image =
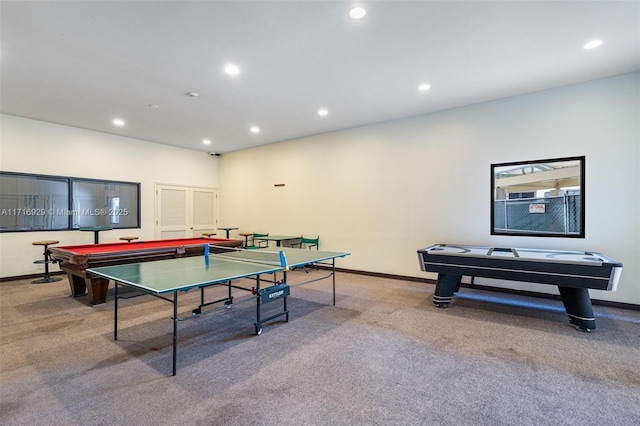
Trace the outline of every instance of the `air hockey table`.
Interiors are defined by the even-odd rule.
[[[453,296],[459,289],[462,276],[467,276],[556,285],[571,323],[580,331],[589,331],[595,329],[596,324],[588,289],[612,291],[616,290],[623,267],[621,263],[596,252],[490,247],[444,244],[439,244],[418,250],[421,271],[438,273],[437,281],[433,302],[437,307],[444,308],[450,304]]]

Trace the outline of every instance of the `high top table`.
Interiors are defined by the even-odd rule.
[[[237,230],[240,228],[234,227],[219,227],[216,229],[226,231],[226,238],[229,238],[230,232],[232,230]]]
[[[93,226],[91,227],[83,227],[79,228],[80,231],[91,232],[95,233],[94,234],[94,244],[99,244],[99,232],[104,231],[108,231],[113,230],[113,228],[104,226]]]

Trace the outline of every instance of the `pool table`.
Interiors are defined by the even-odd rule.
[[[243,244],[241,240],[221,238],[201,238],[189,238],[127,242],[50,247],[51,257],[59,263],[61,269],[67,273],[72,295],[76,297],[87,294],[89,303],[93,305],[105,303],[109,284],[109,280],[85,274],[86,269],[99,267],[159,260],[181,257],[204,255],[204,246],[208,244],[223,246],[239,247]]]

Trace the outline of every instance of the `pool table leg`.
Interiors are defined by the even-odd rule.
[[[449,275],[440,273],[438,276],[436,287],[433,298],[433,303],[440,308],[444,308],[449,305],[452,299],[454,292],[458,292],[462,276],[458,275]]]
[[[78,297],[87,295],[89,303],[92,305],[102,304],[106,302],[107,293],[109,285],[109,280],[102,278],[90,278],[70,273],[67,273],[71,291],[73,297]]]
[[[87,278],[87,290],[89,303],[92,305],[102,304],[106,302],[106,299],[109,286],[109,280],[102,278]]]
[[[587,332],[597,328],[592,308],[592,305],[587,288],[574,288],[558,286],[560,294],[571,324],[575,325],[578,330]]]
[[[73,297],[78,297],[86,295],[87,286],[85,280],[85,278],[68,272],[67,275],[70,286],[71,292]]]

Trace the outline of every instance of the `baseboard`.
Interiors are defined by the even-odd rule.
[[[489,286],[467,283],[462,283],[461,287],[494,292],[518,295],[555,300],[560,300],[560,296],[546,293]],[[421,282],[434,285],[436,284],[436,280],[431,279],[391,274],[362,271],[342,268],[336,268],[336,271],[360,275],[417,282]],[[607,306],[617,308],[640,311],[640,305],[628,303],[603,300],[591,298],[593,305]],[[322,269],[330,269],[327,266]]]
[[[560,300],[560,296],[551,294],[524,290],[520,290],[466,283],[462,283],[461,287],[493,292],[511,294],[547,299]],[[432,279],[423,278],[393,274],[381,273],[364,271],[341,268],[336,268],[336,271],[353,274],[360,275],[416,282],[420,282],[428,284],[435,285],[436,281]],[[593,305],[607,306],[617,308],[640,311],[640,305],[628,303],[603,300],[591,298]],[[0,278],[0,283],[17,280],[41,278],[45,273],[8,277],[4,277]],[[50,276],[59,275],[65,275],[64,271],[50,272]],[[331,269],[330,267],[318,265],[320,269]]]
[[[6,277],[0,277],[0,283],[4,282],[20,280],[32,279],[36,279],[44,277],[44,270],[43,272],[36,274],[31,274],[18,276]],[[66,273],[62,271],[51,272],[50,270],[49,274],[50,276],[65,275],[66,275]]]

